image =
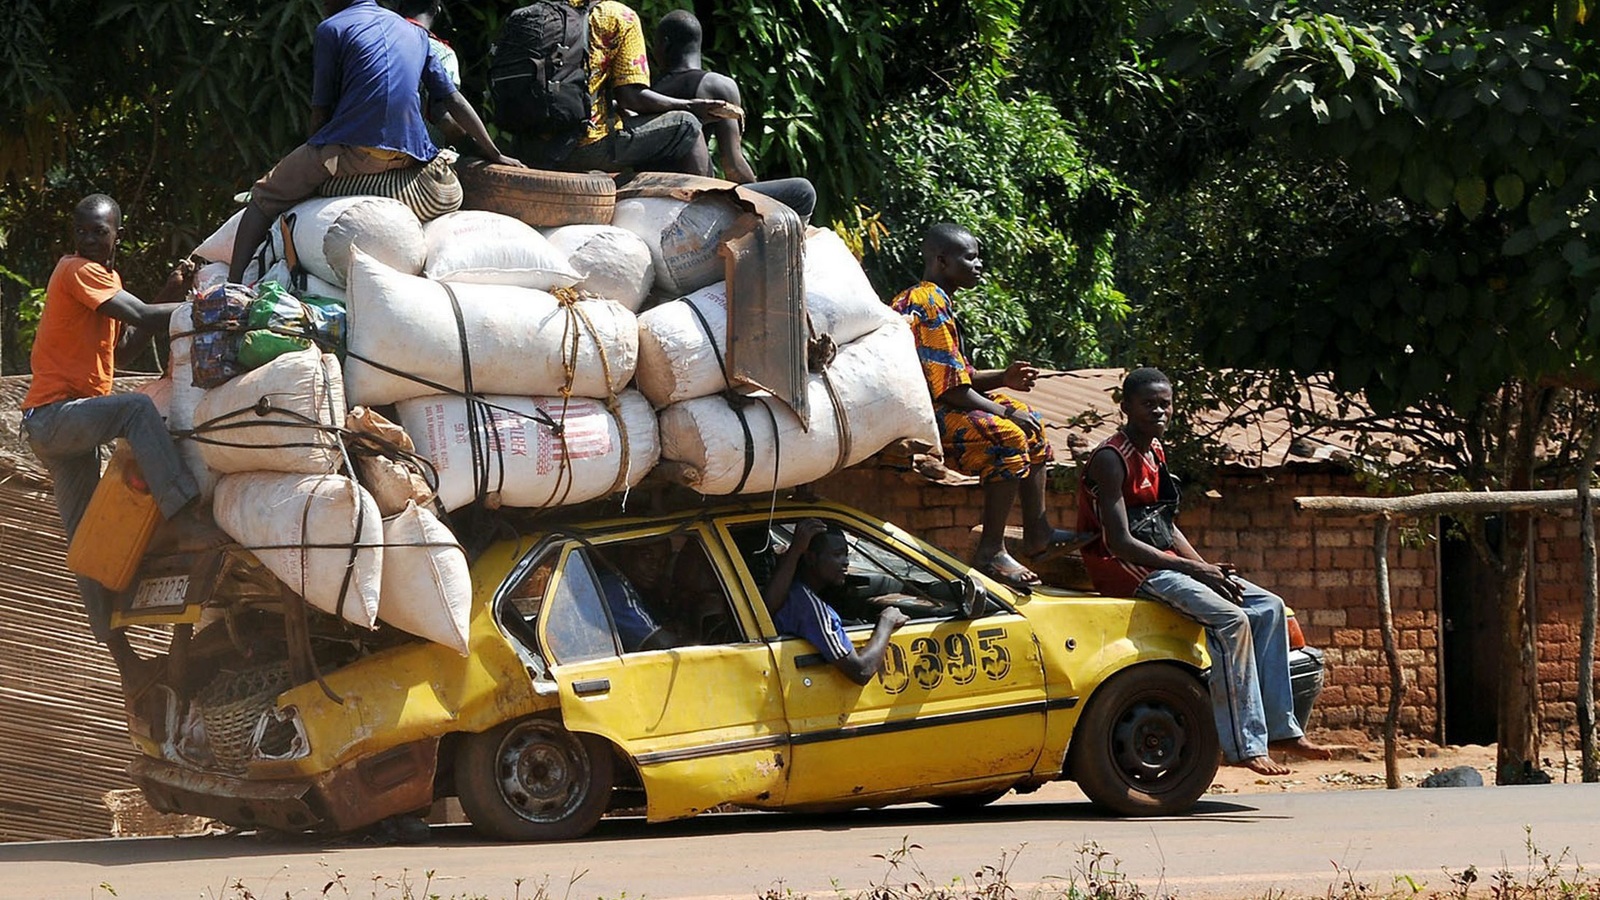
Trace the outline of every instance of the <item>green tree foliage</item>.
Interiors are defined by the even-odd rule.
[[[881,211],[889,232],[879,251],[868,255],[870,271],[886,295],[916,282],[921,276],[920,240],[928,225],[945,220],[963,224],[982,238],[987,273],[982,283],[961,301],[963,323],[977,356],[985,365],[999,366],[1014,358],[1028,358],[1046,365],[1103,365],[1099,332],[1120,322],[1126,310],[1125,298],[1112,287],[1113,235],[1131,208],[1131,197],[1110,175],[1087,158],[1075,135],[1048,98],[1033,91],[1005,97],[991,80],[979,77],[956,91],[926,90],[886,108],[871,133],[884,168],[875,185],[859,196],[862,203]]]
[[[1593,409],[1565,387],[1593,382],[1600,325],[1600,266],[1594,258],[1594,191],[1600,187],[1600,118],[1593,91],[1594,49],[1578,16],[1551,19],[1549,7],[1428,3],[1406,6],[1328,1],[1174,5],[1144,17],[1142,27],[1162,48],[1161,58],[1135,67],[1141,78],[1183,85],[1167,113],[1189,100],[1214,112],[1218,98],[1231,105],[1234,118],[1207,117],[1207,140],[1191,175],[1152,205],[1127,269],[1156,345],[1195,365],[1267,369],[1271,378],[1232,385],[1269,402],[1297,405],[1302,416],[1357,427],[1378,461],[1391,446],[1418,465],[1385,473],[1470,489],[1529,487],[1572,454],[1548,452],[1593,429]],[[1473,526],[1474,546],[1498,577],[1501,603],[1500,779],[1517,782],[1538,758],[1537,657],[1524,595],[1530,517],[1515,513],[1498,550]],[[1308,410],[1301,400],[1307,380],[1334,390],[1338,409]]]

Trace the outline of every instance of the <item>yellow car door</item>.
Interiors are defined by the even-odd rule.
[[[976,794],[1010,785],[1033,768],[1043,743],[1046,701],[1042,660],[1027,620],[990,598],[987,614],[971,619],[960,616],[961,576],[883,528],[840,517],[851,548],[845,593],[829,598],[847,620],[847,631],[858,648],[869,638],[877,612],[887,603],[910,613],[913,620],[894,633],[882,673],[862,688],[827,663],[807,640],[774,634],[763,604],[755,602],[772,643],[792,742],[792,760],[787,799],[789,807],[885,803],[950,792],[953,785]],[[750,550],[768,530],[764,516],[759,522],[731,527],[731,538],[741,549],[754,587],[764,587],[759,556]],[[769,542],[785,541],[795,522],[776,521]]]
[[[653,821],[692,815],[723,802],[773,806],[783,801],[787,777],[788,737],[780,687],[771,652],[747,614],[742,617],[730,601],[723,578],[727,559],[696,530],[668,537],[656,532],[561,545],[539,626],[539,639],[559,689],[562,718],[568,730],[600,735],[622,750],[633,762],[646,793],[648,818]],[[613,602],[620,579],[627,582],[640,607],[630,612]],[[673,572],[694,573],[696,584],[671,583]],[[656,630],[640,640],[640,618]]]

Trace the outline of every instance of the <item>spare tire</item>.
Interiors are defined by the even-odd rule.
[[[616,184],[610,176],[601,172],[571,173],[497,165],[477,160],[458,163],[457,170],[463,193],[462,209],[486,210],[510,216],[536,227],[555,227],[574,224],[610,224],[615,206]]]

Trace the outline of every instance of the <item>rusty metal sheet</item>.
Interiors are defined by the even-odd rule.
[[[617,198],[660,197],[690,202],[710,196],[731,203],[744,213],[723,236],[716,250],[724,258],[728,306],[728,344],[724,353],[725,375],[730,385],[743,392],[766,391],[794,410],[804,428],[809,429],[806,350],[810,335],[804,300],[803,265],[804,226],[797,214],[779,201],[718,179],[669,173],[642,173],[619,188]]]
[[[777,200],[740,188],[736,193],[752,210],[725,238],[719,250],[726,260],[729,340],[725,359],[730,383],[766,390],[793,408],[805,430],[810,430],[807,396],[807,344],[809,337],[803,276],[804,226],[795,212]]]

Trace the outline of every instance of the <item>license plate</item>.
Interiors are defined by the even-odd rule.
[[[130,611],[145,611],[154,609],[179,608],[183,606],[189,582],[189,576],[184,574],[144,579],[140,584],[130,604]]]

